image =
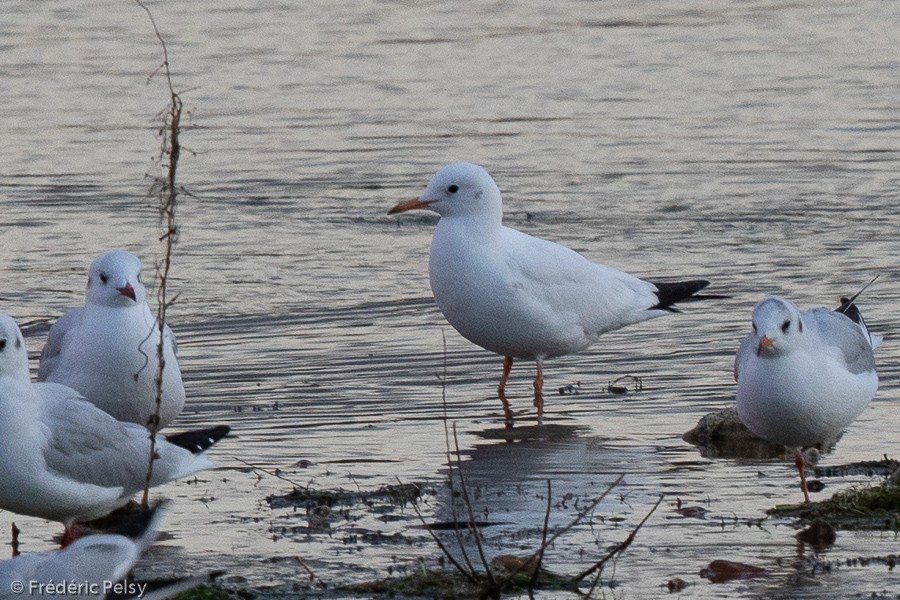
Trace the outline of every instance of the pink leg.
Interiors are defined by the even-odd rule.
[[[20,555],[19,548],[19,536],[20,530],[13,521],[11,526],[11,530],[12,538],[11,542],[12,554],[13,558]]]
[[[801,487],[804,497],[804,502],[809,504],[810,500],[805,476],[805,462],[801,449],[795,449],[795,464],[797,467],[800,477]]]
[[[537,415],[539,419],[543,416],[543,400],[542,391],[544,379],[542,365],[542,359],[538,358],[536,362],[536,374],[534,382],[534,405],[537,410]]]
[[[501,400],[507,426],[511,426],[513,422],[513,415],[505,394],[505,389],[507,381],[513,365],[513,358],[510,356],[504,356],[503,369],[497,390],[498,396]]]
[[[64,533],[60,541],[60,547],[64,548],[74,542],[76,538],[76,524],[72,523],[71,525],[65,525]]]

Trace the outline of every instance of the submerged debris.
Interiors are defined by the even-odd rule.
[[[321,505],[329,507],[361,503],[370,506],[376,501],[385,502],[403,507],[408,503],[418,499],[422,494],[422,489],[418,484],[408,484],[387,485],[368,492],[338,489],[326,490],[317,490],[310,487],[296,488],[287,494],[270,496],[265,499],[273,509],[288,506],[299,506],[308,507],[312,505]]]
[[[707,568],[701,570],[701,576],[707,578],[713,583],[718,583],[725,582],[737,579],[744,579],[765,576],[769,574],[769,570],[762,568],[747,564],[725,560],[718,559],[712,561]]]
[[[683,579],[678,577],[674,577],[667,582],[666,587],[669,592],[679,592],[683,590],[688,586],[688,582]]]
[[[558,395],[576,395],[580,393],[581,383],[582,382],[578,381],[574,384],[570,384],[558,388]]]
[[[473,583],[457,571],[423,569],[403,577],[393,577],[339,587],[339,591],[345,591],[357,594],[438,598],[445,600],[469,599],[483,597],[488,586],[486,576],[481,573],[477,583]],[[530,588],[532,575],[524,571],[505,572],[502,568],[493,573],[499,592],[505,594],[522,593]],[[549,590],[575,589],[571,578],[554,574],[541,569],[534,584],[534,589]]]
[[[642,391],[643,387],[642,379],[640,377],[629,375],[625,375],[619,377],[608,384],[607,389],[608,393],[621,394],[627,394],[629,391],[629,384],[632,385],[634,394],[635,393]]]
[[[813,522],[810,526],[802,530],[795,535],[798,540],[807,544],[818,550],[821,550],[834,544],[836,540],[836,530],[827,522],[822,520],[818,520]]]
[[[871,477],[876,476],[889,477],[894,475],[900,468],[900,461],[885,456],[883,459],[874,461],[860,461],[843,465],[820,467],[815,468],[815,474],[819,477],[834,477],[861,476]]]

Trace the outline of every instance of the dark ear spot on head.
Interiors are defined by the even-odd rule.
[[[798,319],[798,331],[801,332],[803,331],[803,326],[802,319]]]
[[[16,349],[20,349],[22,347],[23,343],[21,339],[22,338],[17,337],[16,339],[15,346]]]

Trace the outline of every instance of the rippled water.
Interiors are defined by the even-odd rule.
[[[882,384],[877,397],[825,461],[833,464],[894,454],[898,351],[894,341],[900,192],[900,4],[884,2],[544,2],[515,3],[369,2],[148,2],[168,43],[175,80],[190,113],[181,168],[180,237],[171,285],[180,298],[171,312],[190,403],[178,426],[224,421],[236,433],[211,453],[222,468],[161,490],[176,501],[165,528],[172,537],[156,547],[146,570],[157,574],[225,567],[229,585],[288,590],[309,580],[297,556],[324,582],[360,580],[440,555],[408,511],[397,521],[362,512],[332,524],[332,533],[304,530],[304,511],[268,505],[266,496],[290,492],[290,481],[323,489],[372,490],[399,480],[436,486],[423,508],[437,519],[446,512],[443,410],[456,425],[469,484],[482,492],[478,510],[502,523],[486,530],[491,552],[536,549],[549,478],[556,498],[550,523],[563,524],[574,516],[573,498],[592,499],[623,472],[625,483],[598,506],[594,522],[571,531],[545,557],[548,568],[574,574],[620,542],[664,492],[668,496],[611,572],[613,597],[654,597],[671,576],[689,581],[684,597],[845,597],[851,593],[900,593],[900,582],[885,565],[846,566],[844,560],[898,552],[894,534],[844,532],[820,558],[843,566],[823,575],[791,566],[813,552],[796,544],[792,522],[763,518],[767,507],[797,499],[795,474],[786,461],[707,459],[680,438],[702,415],[733,401],[731,361],[755,300],[779,292],[804,305],[829,305],[881,273],[861,304],[873,329],[887,337],[877,356]],[[162,59],[144,11],[129,2],[8,0],[0,20],[0,196],[0,308],[24,324],[32,354],[38,354],[50,322],[82,299],[85,269],[93,256],[110,247],[127,247],[151,265],[161,252],[154,203],[145,196],[158,145],[152,117],[166,105],[163,81],[149,76]],[[497,438],[502,416],[493,392],[501,361],[463,340],[445,323],[431,301],[426,264],[433,217],[384,214],[395,201],[416,195],[433,172],[452,159],[485,164],[504,192],[507,224],[570,246],[592,258],[643,276],[705,277],[732,299],[686,306],[683,313],[610,334],[586,353],[548,362],[547,389],[578,384],[578,394],[548,396],[545,424],[536,429],[529,398],[531,366],[514,369],[510,391],[522,438],[512,444]],[[768,579],[711,585],[698,572],[715,557],[742,560],[772,570]],[[0,512],[0,528],[16,520],[32,550],[49,547],[57,526]],[[606,393],[607,382],[625,373],[641,376],[645,390],[623,397]],[[355,543],[352,533],[381,529],[414,543]],[[703,519],[676,513],[675,500],[707,509]]]

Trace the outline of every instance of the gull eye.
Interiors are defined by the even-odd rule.
[[[106,274],[102,272],[99,275],[99,277],[102,283],[105,284],[107,283],[109,279],[107,274]]]
[[[5,348],[7,344],[7,339],[5,338],[0,338],[0,352],[2,352]]]
[[[459,188],[459,186],[455,184],[451,184],[447,189],[447,190],[450,194],[454,194],[458,192]]]
[[[786,333],[789,331],[791,322],[789,321],[791,320],[787,320],[782,323],[781,328],[782,332]]]

